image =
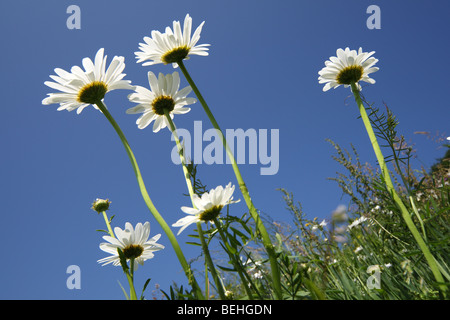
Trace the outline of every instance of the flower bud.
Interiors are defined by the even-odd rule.
[[[109,209],[109,206],[111,202],[107,199],[101,199],[97,198],[92,205],[92,209],[98,213],[104,212],[105,211]]]

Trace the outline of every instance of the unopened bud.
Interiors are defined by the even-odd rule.
[[[92,209],[98,213],[104,212],[105,211],[109,209],[109,206],[111,202],[107,199],[98,199],[98,197],[92,205]]]

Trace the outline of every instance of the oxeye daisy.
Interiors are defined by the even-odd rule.
[[[54,69],[57,76],[53,75],[49,76],[56,82],[47,81],[43,83],[51,88],[61,91],[57,93],[50,93],[41,103],[45,105],[59,103],[58,111],[63,110],[72,111],[77,109],[77,114],[81,113],[83,109],[92,104],[97,109],[96,103],[102,100],[107,92],[117,89],[126,89],[133,90],[134,86],[130,85],[131,81],[123,80],[125,74],[122,73],[125,67],[124,61],[124,57],[119,56],[115,56],[107,69],[106,66],[107,56],[104,56],[104,49],[100,48],[96,54],[94,62],[89,58],[83,58],[82,63],[84,70],[77,66],[72,66],[71,73],[59,68]]]
[[[223,207],[230,204],[239,202],[241,200],[233,201],[232,195],[235,188],[234,184],[232,187],[231,182],[224,188],[221,185],[205,193],[200,197],[194,193],[192,199],[195,207],[181,207],[181,210],[189,215],[180,219],[171,226],[176,227],[182,227],[178,232],[178,236],[185,228],[194,223],[212,221],[219,216]]]
[[[124,231],[118,227],[114,228],[115,238],[111,236],[103,236],[103,239],[109,243],[100,243],[100,249],[112,255],[98,260],[103,266],[111,263],[115,266],[120,266],[120,260],[118,252],[120,248],[126,259],[134,261],[134,270],[136,270],[139,264],[143,265],[145,261],[154,257],[153,251],[164,249],[163,245],[156,243],[160,237],[160,233],[148,240],[150,233],[150,222],[145,222],[142,226],[142,223],[138,223],[134,229],[130,222],[126,222]]]
[[[142,51],[135,52],[137,63],[144,62],[142,66],[146,66],[161,63],[166,64],[172,63],[174,67],[178,66],[176,62],[186,59],[189,59],[189,55],[193,55],[208,56],[208,44],[197,45],[204,22],[204,21],[199,25],[191,38],[192,22],[192,18],[187,14],[184,21],[183,32],[179,21],[173,21],[173,31],[170,27],[166,27],[165,34],[155,30],[151,31],[151,37],[144,37],[144,43],[139,43],[139,49]]]
[[[366,53],[360,47],[358,52],[346,48],[345,50],[337,49],[337,57],[331,57],[330,60],[325,62],[325,67],[319,71],[319,83],[326,83],[322,90],[325,91],[343,85],[346,87],[350,86],[359,110],[365,127],[375,154],[379,164],[386,187],[400,211],[403,219],[416,241],[432,271],[436,281],[443,284],[444,280],[434,257],[411,218],[410,214],[406,206],[398,195],[392,181],[382,152],[377,140],[377,136],[372,127],[371,121],[367,113],[362,99],[360,95],[361,87],[359,82],[364,81],[372,84],[376,81],[369,77],[370,74],[379,70],[379,68],[373,66],[379,61],[372,56],[374,52]],[[444,286],[440,286],[443,291],[448,289]],[[348,228],[353,227],[355,222],[353,222]]]
[[[165,75],[159,73],[158,79],[153,72],[148,72],[148,79],[151,90],[140,86],[136,86],[135,91],[128,96],[129,100],[139,104],[127,110],[126,113],[129,114],[143,113],[137,120],[136,123],[139,129],[143,129],[149,125],[154,120],[153,132],[157,132],[169,125],[165,112],[169,113],[172,120],[175,114],[184,114],[190,111],[190,108],[184,106],[195,103],[197,99],[186,96],[192,91],[190,85],[178,91],[180,84],[180,78],[178,72]]]
[[[326,91],[332,88],[336,88],[341,85],[348,87],[354,82],[360,91],[362,87],[359,85],[359,81],[363,81],[374,85],[375,80],[369,77],[369,74],[378,71],[379,68],[373,66],[379,61],[371,56],[376,52],[363,52],[361,47],[359,51],[351,50],[348,47],[344,50],[339,48],[336,53],[337,57],[332,57],[327,61],[325,63],[325,67],[319,71],[319,83],[326,83],[322,91]]]

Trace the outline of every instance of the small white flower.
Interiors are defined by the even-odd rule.
[[[357,253],[363,250],[364,249],[360,246],[359,245],[356,249],[355,247],[354,253]]]
[[[232,291],[228,290],[226,290],[225,293],[225,297],[229,299],[232,299],[234,297],[234,293]]]
[[[325,227],[327,225],[327,221],[326,223],[325,218],[320,224],[312,226],[311,230],[314,231],[318,230],[317,229]]]
[[[50,93],[41,103],[45,105],[52,104],[61,104],[57,111],[64,110],[71,111],[77,109],[77,114],[81,113],[83,109],[92,104],[97,109],[96,103],[102,100],[107,92],[117,89],[124,89],[133,90],[134,88],[129,80],[122,80],[125,75],[122,73],[125,67],[124,57],[115,56],[106,70],[106,62],[107,56],[104,56],[104,49],[100,48],[96,54],[94,62],[89,58],[83,58],[82,63],[84,70],[77,66],[72,66],[71,73],[59,68],[54,69],[57,76],[51,75],[50,77],[56,82],[46,81],[44,84],[54,89],[61,91],[57,93]]]
[[[163,245],[156,243],[159,239],[161,235],[160,234],[156,235],[150,239],[148,239],[150,234],[150,223],[145,221],[144,225],[138,223],[134,229],[130,222],[126,222],[124,231],[118,227],[114,228],[114,231],[116,238],[109,236],[103,236],[104,241],[105,239],[108,243],[100,243],[100,249],[112,255],[98,260],[103,266],[111,263],[115,266],[120,266],[120,260],[117,248],[120,248],[127,260],[134,259],[134,268],[136,271],[138,264],[143,265],[145,261],[154,257],[153,252],[163,249]]]
[[[263,262],[257,261],[253,261],[253,260],[249,258],[244,262],[242,256],[241,259],[243,266],[249,267],[248,271],[251,272],[255,271],[257,268],[261,267],[262,263]]]
[[[165,76],[160,72],[158,77],[152,72],[148,72],[148,79],[151,90],[140,86],[136,86],[135,92],[130,94],[128,97],[131,102],[138,103],[138,105],[127,110],[126,113],[129,114],[143,113],[137,120],[136,123],[139,129],[144,129],[154,120],[153,132],[157,132],[170,125],[165,115],[164,110],[167,110],[172,120],[175,114],[184,114],[192,110],[186,106],[194,103],[198,100],[187,96],[191,91],[190,85],[180,90],[179,91],[180,79],[178,72],[174,72]]]
[[[418,192],[416,195],[417,199],[417,201],[420,201],[423,195],[423,193],[422,192]]]
[[[229,204],[238,202],[241,200],[233,201],[232,195],[235,188],[234,184],[232,187],[231,182],[224,188],[221,185],[205,193],[200,197],[194,194],[193,197],[194,208],[185,206],[181,207],[182,211],[189,215],[180,219],[171,226],[176,227],[182,227],[178,232],[178,236],[186,227],[194,223],[212,221],[218,217],[223,207]]]
[[[344,50],[339,48],[336,53],[337,57],[330,57],[328,61],[325,62],[325,67],[319,71],[319,83],[326,83],[322,91],[326,91],[332,88],[336,88],[341,85],[345,87],[349,87],[353,81],[359,90],[361,90],[361,86],[359,85],[359,81],[364,81],[374,85],[375,80],[370,78],[368,74],[378,71],[378,67],[373,66],[379,61],[371,56],[375,53],[374,51],[369,53],[363,52],[361,47],[358,52],[355,50],[350,50],[348,47]]]
[[[192,22],[192,18],[187,14],[184,21],[183,32],[179,21],[173,21],[173,31],[170,27],[166,27],[165,34],[155,30],[151,32],[151,37],[144,37],[144,43],[140,43],[139,51],[135,53],[138,63],[144,62],[143,66],[152,65],[162,63],[167,64],[172,63],[173,67],[177,66],[177,62],[185,59],[189,59],[189,55],[193,55],[208,56],[208,44],[197,45],[204,22],[204,21],[199,25],[191,38]]]
[[[262,262],[258,261],[254,261],[248,258],[244,263],[242,256],[241,259],[243,266],[247,267],[247,273],[252,276],[253,279],[262,279],[263,277],[263,271],[261,270]]]
[[[375,213],[377,211],[381,209],[382,208],[378,205],[377,205],[369,211],[371,211],[371,213]]]
[[[348,226],[348,230],[352,229],[352,228],[357,226],[367,220],[369,219],[364,216],[359,217],[361,218],[355,220]]]

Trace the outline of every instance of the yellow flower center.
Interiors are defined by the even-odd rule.
[[[354,66],[349,66],[340,71],[340,72],[337,77],[337,82],[342,85],[342,84],[349,85],[353,82],[356,83],[362,78],[364,71],[364,69],[359,65],[352,65]]]
[[[172,97],[163,95],[154,99],[152,103],[152,108],[155,114],[160,115],[165,115],[164,110],[166,109],[169,113],[174,109],[175,103]]]
[[[126,259],[134,259],[140,256],[144,250],[142,246],[133,244],[130,244],[123,249],[123,253]]]
[[[204,211],[199,215],[199,219],[206,222],[209,221],[213,220],[218,217],[223,207],[224,206],[218,205],[216,205]]]
[[[77,97],[77,101],[81,103],[95,104],[103,99],[105,95],[108,90],[107,85],[102,81],[94,81],[82,87],[79,92]]]
[[[163,54],[161,58],[162,62],[166,64],[173,63],[180,61],[186,58],[189,53],[190,49],[186,46],[182,46],[173,49]]]

